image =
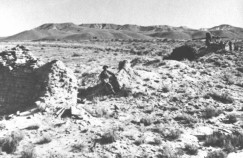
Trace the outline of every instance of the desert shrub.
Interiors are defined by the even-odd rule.
[[[38,124],[30,124],[30,125],[24,128],[24,129],[29,130],[36,130],[40,128],[40,125]]]
[[[79,69],[75,69],[74,73],[81,73],[81,70]]]
[[[196,50],[192,47],[187,45],[183,45],[183,46],[178,47],[172,50],[174,51],[168,56],[163,59],[166,59],[176,60],[180,61],[185,59],[192,60],[196,59]]]
[[[71,152],[72,152],[76,153],[81,152],[84,150],[85,146],[81,143],[78,143],[71,146],[71,149],[72,147]]]
[[[179,128],[171,127],[156,127],[156,128],[151,130],[154,130],[152,131],[158,133],[166,139],[170,140],[174,140],[179,138],[182,132]]]
[[[204,143],[205,146],[210,146],[217,147],[215,146],[222,147],[223,147],[224,143],[224,142],[226,139],[226,135],[225,135],[222,133],[218,131],[214,132],[213,133],[213,134],[206,137],[206,139]]]
[[[144,118],[142,118],[140,119],[140,123],[144,124],[144,126],[148,126],[152,124],[152,119],[148,117]]]
[[[170,91],[170,89],[168,85],[163,85],[162,90],[163,93],[166,93]]]
[[[174,118],[176,121],[179,121],[183,124],[187,124],[192,125],[197,122],[197,119],[194,117],[190,115],[186,114],[181,114],[177,116]]]
[[[2,123],[0,123],[0,130],[2,130],[6,128],[6,125]]]
[[[234,84],[234,80],[233,80],[231,75],[227,74],[224,74],[223,79],[226,83],[226,84],[230,85]]]
[[[180,158],[181,155],[180,152],[168,146],[164,146],[162,150],[161,148],[159,151],[159,154],[155,157],[160,158]]]
[[[145,139],[144,138],[140,138],[136,140],[135,139],[134,144],[138,146],[142,144],[144,144]]]
[[[192,155],[197,155],[198,151],[198,146],[197,146],[193,144],[186,144],[184,150],[187,154]]]
[[[162,56],[168,53],[167,52],[166,50],[162,50],[160,51],[155,52],[155,55]]]
[[[76,52],[74,53],[73,53],[72,57],[79,57],[83,55],[81,54]]]
[[[119,95],[123,96],[124,97],[128,97],[133,95],[132,90],[131,88],[126,87],[122,87],[119,93]]]
[[[2,143],[0,143],[2,150],[3,151],[9,154],[12,153],[14,153],[16,151],[20,141],[24,138],[24,136],[22,132],[20,131],[14,131],[10,134],[12,135],[7,136],[0,141]]]
[[[239,111],[243,111],[243,106],[242,104],[239,110]]]
[[[103,134],[99,140],[99,143],[102,144],[109,144],[115,142],[117,138],[117,136],[114,130],[110,131],[109,131]]]
[[[206,146],[210,146],[223,148],[225,151],[230,152],[234,151],[238,149],[243,149],[243,133],[236,131],[231,134],[229,134],[227,135],[218,131],[216,131],[211,135],[206,136],[206,138],[204,144]]]
[[[206,118],[210,118],[219,116],[222,112],[222,110],[217,109],[213,107],[207,107],[206,109],[205,107],[204,116]]]
[[[224,111],[231,112],[234,110],[232,107],[228,107],[224,109],[226,110]]]
[[[179,138],[181,134],[182,133],[180,129],[176,128],[171,128],[170,131],[171,132],[165,135],[165,136],[167,139],[174,140]]]
[[[50,135],[46,134],[42,136],[34,143],[37,144],[41,144],[39,145],[44,144],[51,142],[52,140]]]
[[[17,131],[13,131],[11,134],[11,137],[15,139],[19,142],[22,140],[23,140],[24,136],[24,133],[22,131],[18,130]]]
[[[234,99],[228,94],[230,93],[225,93],[219,94],[215,92],[211,93],[208,93],[208,96],[211,96],[214,100],[219,101],[225,104],[229,104],[234,102]]]
[[[19,144],[17,140],[16,140],[10,136],[11,137],[5,138],[3,145],[2,143],[2,151],[3,151],[9,154],[15,152],[17,149],[18,144]]]
[[[155,138],[153,143],[151,144],[156,145],[161,145],[162,143],[161,139],[157,138]]]
[[[159,63],[160,63],[160,59],[155,59],[153,60],[148,61],[142,65],[147,66],[154,64]]]
[[[61,154],[62,153],[53,152],[49,152],[46,158],[67,158],[67,155]]]
[[[228,123],[233,123],[237,122],[237,118],[235,114],[229,114],[228,116],[227,114],[225,121],[223,122]]]
[[[161,139],[156,137],[155,139],[154,137],[154,140],[150,142],[146,142],[149,144],[154,145],[161,145],[162,143]]]
[[[95,111],[97,117],[103,117],[108,118],[109,117],[107,109],[103,107],[99,107],[101,108],[97,108]]]
[[[206,157],[207,158],[227,158],[227,154],[223,151],[221,150],[217,150],[215,151],[209,152]]]
[[[31,144],[27,145],[26,144],[23,148],[23,151],[21,153],[21,157],[19,158],[36,158],[37,157],[35,149],[33,145]]]

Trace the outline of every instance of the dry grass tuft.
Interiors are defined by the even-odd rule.
[[[1,140],[0,139],[0,144],[2,151],[8,153],[8,154],[13,153],[16,151],[20,141],[24,138],[24,134],[20,131],[14,131],[10,134],[12,135],[7,136]]]

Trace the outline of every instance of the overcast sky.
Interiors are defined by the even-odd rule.
[[[206,28],[222,24],[229,24],[234,26],[243,27],[243,0],[0,0],[0,36],[8,36],[22,31],[31,29],[45,23],[53,23],[72,22],[76,24],[87,23],[105,23],[126,24],[149,25],[160,25],[183,26],[187,26],[191,28]]]

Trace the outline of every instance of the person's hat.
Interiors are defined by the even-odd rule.
[[[103,69],[107,69],[108,67],[109,66],[105,65],[104,64]]]

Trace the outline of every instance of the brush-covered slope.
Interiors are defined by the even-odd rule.
[[[4,38],[0,38],[0,41],[23,41],[27,40],[29,41],[56,40],[60,40],[77,41],[81,40],[102,39],[147,39],[145,40],[156,38],[181,39],[186,39],[184,40],[193,39],[197,39],[204,38],[206,31],[200,30],[191,29],[186,27],[174,27],[166,25],[142,26],[126,24],[127,25],[105,24],[84,24],[78,25],[71,23],[62,23],[56,24],[52,23],[48,23],[40,26],[36,28],[29,30]],[[206,29],[209,31],[215,36],[234,39],[243,38],[243,29],[241,28],[228,25],[221,25]]]
[[[214,34],[216,36],[222,37],[233,38],[237,39],[238,38],[243,38],[243,28],[237,27],[236,27],[229,25],[224,24],[222,25],[216,26],[209,29],[208,30]]]

